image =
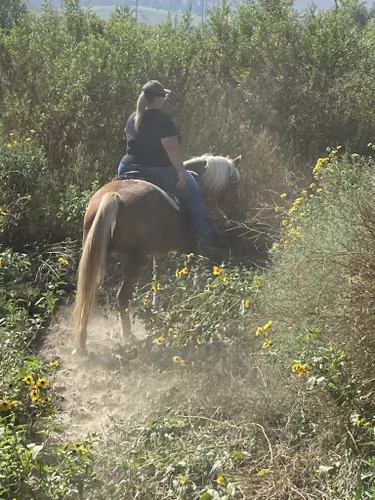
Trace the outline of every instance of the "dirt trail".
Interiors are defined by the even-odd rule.
[[[60,312],[58,321],[50,328],[41,350],[42,355],[47,361],[59,359],[59,367],[53,381],[54,389],[61,397],[62,411],[58,411],[58,423],[66,425],[67,429],[64,433],[64,439],[84,438],[88,432],[100,432],[111,417],[118,419],[125,419],[135,412],[139,411],[146,403],[149,392],[157,390],[155,386],[154,370],[146,367],[142,370],[130,370],[129,366],[120,354],[119,344],[120,338],[120,326],[115,314],[107,319],[97,311],[90,323],[88,331],[88,349],[91,354],[88,359],[83,359],[72,356],[72,348],[68,326],[69,310],[64,310]],[[141,326],[136,324],[134,331],[138,338],[145,338],[145,333]]]

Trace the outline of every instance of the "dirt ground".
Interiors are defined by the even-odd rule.
[[[59,366],[53,381],[55,392],[59,395],[57,423],[67,426],[64,439],[75,439],[84,438],[88,432],[102,432],[111,418],[125,420],[133,414],[142,410],[147,403],[150,394],[154,395],[159,390],[165,391],[168,385],[168,373],[163,373],[151,367],[144,366],[140,369],[129,362],[120,343],[120,324],[115,315],[106,318],[97,310],[89,324],[87,345],[90,355],[87,359],[73,356],[68,323],[69,309],[61,310],[56,322],[49,330],[41,349],[41,356],[48,361],[59,359]],[[143,339],[146,335],[141,325],[136,323],[133,330],[138,339]]]

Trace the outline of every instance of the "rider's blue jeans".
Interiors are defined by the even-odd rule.
[[[186,182],[184,188],[177,188],[176,186],[179,180],[178,172],[173,166],[153,167],[148,167],[139,165],[125,164],[120,162],[118,169],[118,176],[121,178],[128,172],[132,170],[142,170],[145,174],[149,171],[151,175],[155,172],[161,180],[162,187],[166,190],[175,193],[188,210],[193,229],[198,238],[207,238],[211,236],[211,229],[206,216],[205,209],[199,184],[189,172],[185,171],[186,177]]]

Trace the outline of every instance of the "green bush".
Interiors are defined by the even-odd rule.
[[[168,345],[181,346],[212,343],[218,341],[239,339],[243,334],[244,324],[244,317],[254,307],[258,290],[262,282],[262,278],[256,276],[254,272],[244,269],[221,266],[208,266],[204,260],[189,254],[186,258],[174,256],[166,273],[161,276],[159,281],[143,288],[138,290],[133,300],[136,314],[141,318],[147,327],[148,331],[153,333],[156,344],[161,346]],[[152,304],[156,298],[156,307]]]
[[[64,498],[82,498],[84,486],[93,480],[92,455],[94,437],[90,435],[86,441],[60,445],[56,444],[55,431],[60,429],[54,424],[55,408],[59,403],[52,389],[51,383],[54,372],[59,364],[58,360],[42,361],[34,356],[31,349],[34,341],[54,314],[58,302],[63,294],[61,278],[66,272],[68,262],[63,256],[48,263],[49,270],[53,269],[52,275],[41,270],[42,264],[40,260],[7,250],[0,253],[0,471],[0,497],[6,500],[17,498],[53,499]],[[39,269],[39,279],[34,281],[35,269]],[[21,295],[19,290],[21,286],[23,290]]]

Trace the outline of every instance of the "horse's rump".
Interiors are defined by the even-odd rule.
[[[111,248],[131,253],[135,249],[145,255],[169,251],[171,245],[177,249],[185,248],[185,240],[191,240],[190,231],[186,231],[186,226],[189,222],[183,210],[180,214],[176,202],[160,188],[146,181],[138,180],[117,180],[103,186],[91,199],[85,215],[84,226],[84,238],[91,227],[102,198],[106,193],[115,192],[119,195],[121,201],[117,215],[116,225],[111,244]]]

